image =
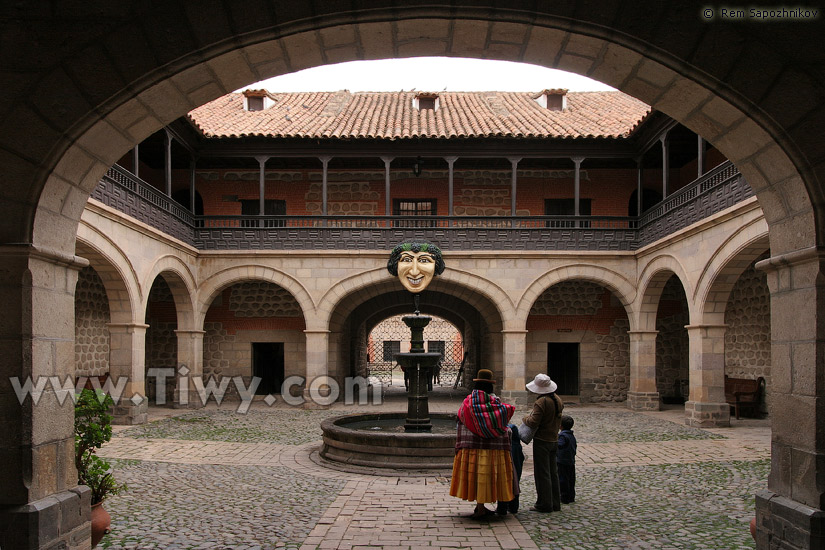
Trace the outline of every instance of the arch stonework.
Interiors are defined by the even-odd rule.
[[[723,246],[716,250],[697,284],[693,301],[701,308],[697,313],[700,317],[694,323],[723,325],[725,310],[731,290],[746,268],[758,257],[769,249],[768,228],[764,220],[758,220],[747,225],[731,236]]]
[[[296,300],[301,308],[308,330],[310,330],[310,321],[313,317],[316,309],[311,297],[304,286],[297,280],[289,275],[271,267],[251,264],[240,264],[234,267],[226,268],[211,275],[200,283],[197,290],[194,326],[201,330],[208,310],[216,296],[225,288],[239,282],[257,280],[273,283],[288,291]]]
[[[195,304],[196,290],[198,286],[191,267],[180,258],[173,255],[162,255],[153,263],[142,281],[143,296],[141,304],[141,312],[145,315],[152,286],[159,276],[163,277],[171,290],[177,313],[178,326],[182,329],[189,330],[198,330],[199,326],[195,322],[196,315]]]
[[[78,255],[89,260],[92,267],[97,271],[104,283],[109,303],[112,323],[126,323],[135,322],[135,316],[140,309],[140,286],[135,272],[128,258],[119,247],[97,231],[85,224],[79,224],[76,248]]]
[[[592,76],[644,101],[708,139],[743,172],[765,210],[773,257],[766,261],[773,314],[773,367],[782,375],[773,392],[786,405],[774,412],[774,455],[768,491],[758,499],[760,549],[785,538],[778,517],[793,510],[798,548],[812,548],[825,504],[823,417],[817,407],[825,395],[816,360],[825,345],[825,326],[817,315],[822,296],[823,184],[825,146],[818,131],[825,116],[819,43],[823,21],[791,24],[736,24],[701,19],[699,4],[664,5],[652,0],[635,5],[632,17],[623,17],[624,3],[610,0],[595,10],[514,0],[505,9],[488,0],[468,6],[447,2],[405,7],[387,1],[371,0],[349,11],[333,3],[292,3],[274,16],[271,6],[249,7],[243,24],[211,3],[207,19],[196,2],[168,1],[160,11],[130,1],[109,7],[107,25],[100,25],[96,2],[77,7],[71,18],[23,11],[10,4],[1,8],[22,47],[1,52],[7,91],[2,100],[2,203],[3,293],[19,326],[6,326],[3,336],[20,350],[3,366],[2,379],[29,371],[37,376],[52,356],[67,364],[67,351],[54,342],[73,337],[65,331],[73,311],[73,272],[84,264],[74,256],[74,240],[83,206],[100,176],[119,156],[155,130],[202,103],[257,80],[306,67],[352,59],[425,55],[488,57],[530,62]],[[46,395],[36,416],[29,408],[2,407],[17,412],[9,421],[27,427],[22,433],[3,436],[0,452],[10,466],[0,481],[0,521],[7,522],[8,508],[49,500],[51,507],[71,506],[78,499],[71,465],[57,469],[45,456],[63,456],[72,444],[70,413]],[[56,539],[40,540],[40,529],[34,528],[4,541],[9,546],[52,546]],[[57,536],[66,542],[86,528],[84,518]],[[702,55],[701,41],[714,43],[714,56]],[[46,27],[56,30],[47,37],[33,34]],[[57,430],[41,419],[62,419]],[[803,420],[805,429],[785,430]],[[31,344],[24,335],[38,334]],[[168,39],[173,24],[176,40]]]
[[[585,280],[599,284],[609,289],[619,300],[625,308],[631,323],[631,330],[634,329],[633,319],[631,307],[636,297],[636,288],[625,276],[617,271],[600,266],[577,263],[554,269],[544,274],[529,285],[522,295],[518,302],[516,317],[519,323],[514,323],[515,328],[524,328],[531,308],[540,295],[548,288],[560,282],[575,280]]]
[[[665,285],[671,276],[676,276],[685,290],[686,295],[691,295],[692,284],[680,260],[671,254],[662,254],[655,257],[644,266],[639,278],[639,290],[637,296],[637,303],[633,309],[637,319],[635,326],[637,331],[655,331],[657,314],[660,297]]]
[[[502,288],[491,281],[465,270],[451,267],[431,283],[429,290],[438,290],[449,287],[450,294],[471,304],[480,310],[493,315],[501,320],[503,326],[512,321],[512,300]],[[396,290],[400,285],[394,277],[388,275],[385,268],[378,268],[348,278],[331,288],[320,300],[317,307],[319,314],[318,322],[320,326],[330,326],[332,322],[332,313],[340,306],[343,299],[357,294],[376,295],[388,289]],[[344,310],[336,313],[340,316],[345,315],[350,311]]]

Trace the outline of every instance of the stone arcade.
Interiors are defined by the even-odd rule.
[[[707,140],[742,173],[755,195],[634,250],[624,252],[483,250],[456,254],[456,274],[439,281],[443,295],[458,295],[456,322],[486,320],[474,336],[488,350],[507,391],[518,392],[530,372],[530,351],[552,342],[536,335],[570,327],[529,326],[531,311],[549,287],[574,280],[599,284],[613,295],[602,306],[625,308],[628,339],[627,403],[636,408],[654,406],[665,389],[657,386],[657,315],[663,295],[687,303],[688,421],[700,424],[726,422],[722,379],[728,352],[727,303],[743,273],[754,279],[753,262],[767,275],[771,313],[770,391],[773,432],[772,470],[766,490],[757,495],[758,548],[821,548],[825,502],[825,380],[821,359],[825,337],[821,314],[822,168],[825,146],[818,134],[825,112],[822,96],[821,21],[732,22],[704,17],[699,4],[636,3],[604,2],[597,11],[513,1],[504,9],[491,2],[429,4],[423,8],[374,0],[349,8],[334,4],[244,5],[242,14],[223,4],[166,1],[161,9],[138,3],[85,3],[69,15],[39,5],[2,7],[4,37],[11,46],[0,49],[4,82],[2,131],[3,296],[7,309],[2,328],[4,355],[0,384],[0,457],[7,466],[0,478],[0,530],[3,548],[88,547],[87,492],[77,487],[72,460],[71,410],[48,391],[38,406],[18,403],[10,377],[75,376],[75,296],[79,274],[90,263],[103,285],[109,306],[109,374],[130,376],[127,395],[144,392],[148,297],[160,275],[175,307],[176,364],[204,369],[204,321],[216,298],[235,283],[264,280],[286,290],[302,312],[286,335],[284,356],[300,357],[305,378],[344,373],[341,327],[353,315],[361,321],[389,289],[378,254],[336,246],[330,249],[277,252],[204,250],[89,198],[104,174],[132,148],[188,112],[235,89],[273,75],[342,60],[431,54],[499,58],[542,64],[592,76],[636,97]],[[140,406],[118,411],[124,421],[142,421]],[[615,345],[617,336],[608,329],[591,347]],[[81,292],[101,287],[87,271]],[[78,353],[88,359],[106,351],[88,348]],[[667,288],[673,274],[682,288]]]

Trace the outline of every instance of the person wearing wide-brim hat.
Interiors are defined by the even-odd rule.
[[[465,500],[477,502],[471,517],[477,519],[493,514],[492,510],[486,508],[485,503],[512,500],[518,489],[512,465],[509,421],[515,411],[515,407],[504,403],[493,394],[494,380],[492,370],[480,369],[474,379],[474,390],[464,400],[458,412],[456,448],[449,494]]]
[[[540,512],[552,512],[561,510],[560,486],[556,458],[561,417],[564,406],[562,400],[556,395],[557,385],[548,375],[540,373],[525,387],[537,397],[530,414],[524,417],[523,421],[530,429],[534,430],[533,445],[534,476],[537,495],[536,503],[530,510]]]

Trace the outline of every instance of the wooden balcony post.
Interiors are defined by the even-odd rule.
[[[512,157],[508,157],[508,159],[511,163],[512,168],[511,177],[511,216],[515,217],[517,213],[517,168],[519,161],[520,163],[521,158]]]
[[[328,215],[328,165],[333,156],[323,156],[318,158],[322,163],[322,215],[325,219]],[[322,224],[326,225],[326,219]]]
[[[194,215],[196,215],[196,199],[195,176],[195,171],[196,167],[197,157],[193,157],[190,161],[190,187],[189,200],[190,212]]]
[[[165,168],[164,172],[165,176],[165,190],[167,196],[171,197],[172,191],[172,143],[173,137],[171,133],[168,129],[165,129],[166,140],[165,143]]]
[[[668,196],[669,186],[669,146],[667,138],[667,131],[660,138],[662,149],[662,198],[663,200]]]
[[[458,157],[444,157],[444,159],[448,164],[448,216],[454,216],[454,164]],[[452,227],[452,219],[447,224]]]
[[[574,157],[570,159],[575,163],[574,184],[574,216],[580,216],[580,167],[585,157]],[[575,227],[579,227],[580,225],[578,218],[575,222]]]
[[[266,156],[256,156],[255,158],[259,164],[259,217],[263,217],[265,214],[265,165],[269,158]],[[258,226],[264,226],[261,222]]]
[[[394,157],[388,157],[384,156],[379,158],[384,162],[385,168],[385,216],[388,217],[392,215],[391,210],[391,194],[390,171],[390,165]]]

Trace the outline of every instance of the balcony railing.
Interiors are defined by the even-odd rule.
[[[451,250],[634,250],[735,204],[752,195],[751,189],[734,166],[728,161],[672,195],[639,217],[571,216],[487,217],[453,216],[414,217],[394,216],[194,216],[174,201],[119,166],[110,169],[93,193],[92,197],[197,248],[205,250],[270,249],[281,250],[307,250],[352,248],[387,249],[402,241],[427,240]]]

